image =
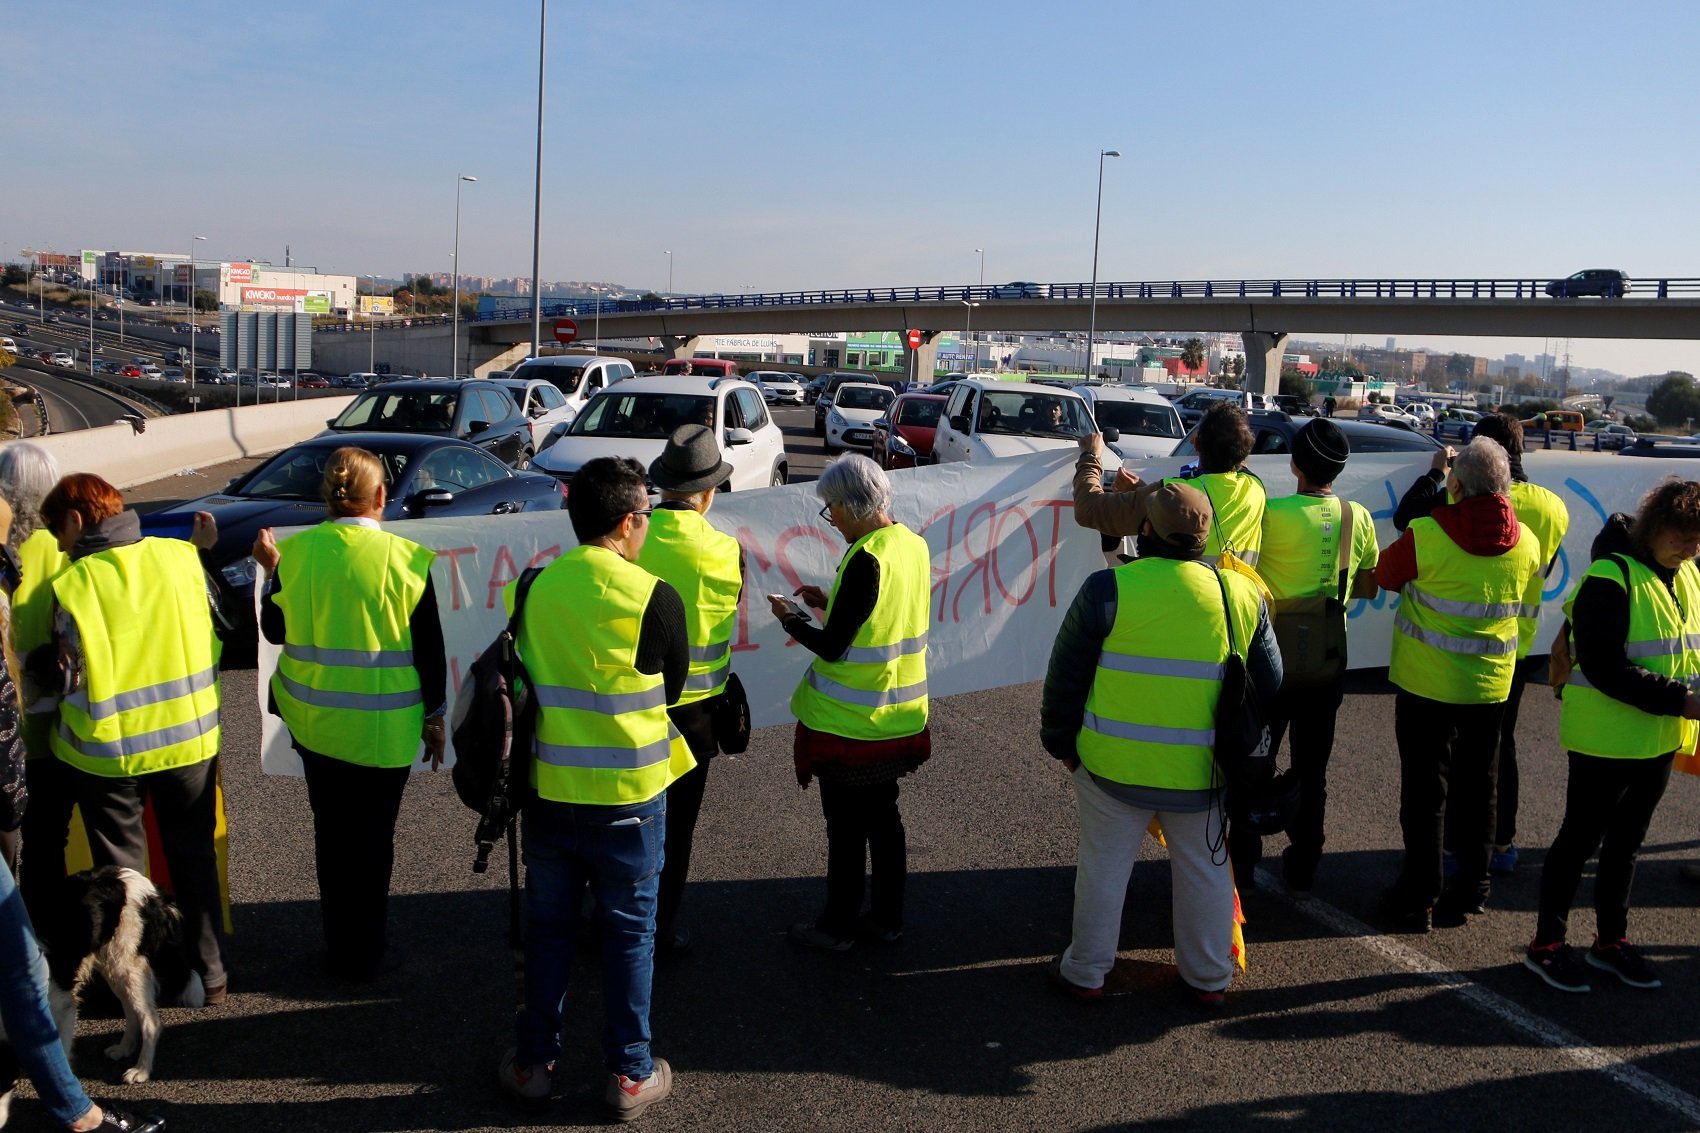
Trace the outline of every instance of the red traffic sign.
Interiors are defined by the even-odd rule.
[[[578,328],[576,322],[569,318],[558,318],[553,325],[553,332],[556,339],[563,343],[569,343],[575,340],[578,334]]]
[[[907,331],[906,340],[908,347],[912,350],[918,350],[922,341],[922,332],[917,329],[911,329]]]

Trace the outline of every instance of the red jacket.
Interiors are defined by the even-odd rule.
[[[1516,546],[1522,532],[1508,495],[1496,493],[1466,498],[1456,504],[1443,504],[1434,508],[1430,516],[1462,550],[1478,556],[1498,556]],[[1382,551],[1375,570],[1376,581],[1383,590],[1398,591],[1419,575],[1413,531],[1408,528],[1394,544]]]

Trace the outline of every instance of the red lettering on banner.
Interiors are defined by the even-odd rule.
[[[459,657],[449,657],[449,670],[454,694],[458,696],[462,686],[462,673]]]
[[[507,545],[503,543],[497,550],[488,581],[486,609],[495,609],[500,600],[502,590],[518,577],[519,570]]]
[[[1063,508],[1072,509],[1072,500],[1047,499],[1030,501],[1034,506],[1051,509],[1052,521],[1049,550],[1047,556],[1047,580],[1049,605],[1053,608],[1057,606],[1056,583],[1056,562],[1060,544],[1060,533],[1061,513]]]
[[[938,598],[937,621],[942,624],[944,619],[944,607],[949,585],[954,537],[955,504],[947,504],[922,523],[917,533],[925,537],[926,533],[942,516],[946,517],[947,527],[944,543],[944,566],[932,565],[933,578],[932,591]]]
[[[1025,510],[1018,505],[1012,505],[1009,509],[994,517],[991,539],[992,567],[992,578],[1005,601],[1011,605],[1018,607],[1024,604],[1032,595],[1037,584],[1040,555],[1038,539]],[[1005,584],[1000,567],[1000,553],[1002,549],[1004,524],[1013,516],[1017,516],[1030,541],[1031,573],[1025,591],[1018,597],[1012,594]]]
[[[449,565],[451,600],[451,610],[458,611],[461,607],[461,592],[462,588],[458,557],[463,554],[477,555],[477,547],[461,547],[435,550],[438,557],[447,559]]]
[[[788,550],[792,541],[801,538],[812,538],[822,543],[830,551],[836,548],[838,544],[817,527],[810,525],[802,525],[789,528],[779,534],[775,541],[774,563],[785,583],[781,591],[789,595],[804,584],[788,558]],[[787,648],[796,643],[792,640],[787,639]]]
[[[747,527],[739,527],[735,535],[743,551],[745,559],[745,584],[740,589],[737,612],[736,628],[731,648],[734,653],[758,649],[760,644],[750,641],[749,587],[747,578],[752,572],[749,568],[753,562],[758,573],[764,573],[772,566],[771,561],[762,553],[755,534]]]
[[[973,565],[964,573],[951,607],[953,622],[961,623],[960,604],[964,592],[973,578],[978,575],[981,579],[982,597],[982,613],[989,614],[991,610],[991,585],[988,562],[992,552],[992,534],[996,526],[996,504],[989,501],[977,505],[969,514],[965,521],[962,542],[965,554]],[[969,543],[969,537],[975,525],[975,520],[983,513],[990,518],[984,526],[988,533],[985,549],[979,555],[975,555]]]
[[[546,566],[560,556],[562,547],[558,544],[541,550],[535,553],[527,564],[527,569]]]

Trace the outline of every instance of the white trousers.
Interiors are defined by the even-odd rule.
[[[1173,895],[1172,913],[1176,960],[1182,979],[1193,988],[1208,991],[1225,990],[1232,980],[1233,882],[1224,844],[1214,856],[1207,843],[1221,840],[1223,818],[1219,808],[1204,812],[1175,814],[1130,806],[1100,789],[1083,765],[1073,773],[1079,824],[1079,846],[1071,944],[1062,956],[1061,974],[1072,983],[1087,988],[1101,987],[1116,958],[1124,903],[1132,869],[1152,816],[1160,818],[1171,863]]]

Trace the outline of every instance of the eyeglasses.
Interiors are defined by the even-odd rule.
[[[819,514],[820,518],[830,524],[833,523],[831,512],[832,505],[828,504],[819,509]]]
[[[640,517],[650,517],[655,509],[652,507],[641,509],[635,509],[625,514]]]

